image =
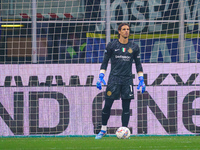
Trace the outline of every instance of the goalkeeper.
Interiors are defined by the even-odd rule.
[[[143,75],[143,69],[140,60],[140,50],[138,46],[138,45],[133,42],[129,41],[130,27],[127,23],[123,23],[118,26],[118,40],[115,40],[109,43],[106,48],[104,53],[104,57],[100,70],[99,78],[96,84],[97,87],[100,91],[102,88],[102,84],[106,84],[105,80],[103,79],[108,65],[109,59],[111,59],[111,69],[106,90],[105,97],[105,103],[104,107],[102,111],[102,124],[101,131],[96,135],[95,139],[100,139],[106,134],[107,130],[107,123],[110,116],[110,113],[113,102],[121,96],[122,102],[122,126],[127,127],[129,122],[130,114],[130,105],[131,99],[134,99],[133,87],[132,70],[132,64],[134,59],[134,61],[136,66],[136,70],[138,74],[139,80],[139,84],[137,88],[139,90],[141,86],[141,92],[144,93],[146,87],[145,86]]]

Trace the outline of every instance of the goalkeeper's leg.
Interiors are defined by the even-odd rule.
[[[130,105],[131,99],[122,99],[122,110],[123,108],[122,115],[122,126],[127,127],[129,122],[130,114]]]
[[[105,103],[104,107],[102,111],[102,125],[106,126],[109,118],[110,117],[110,113],[112,105],[114,101],[115,100],[109,99],[105,99]]]
[[[107,129],[107,123],[110,116],[110,113],[112,105],[114,101],[113,99],[105,99],[105,103],[104,107],[102,111],[102,124],[101,131],[96,135],[95,139],[101,139],[102,137],[106,135]]]

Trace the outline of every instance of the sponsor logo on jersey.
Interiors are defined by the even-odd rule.
[[[121,49],[115,49],[115,51],[119,51]]]
[[[129,56],[117,55],[115,55],[115,58],[123,59],[123,61],[130,61],[131,57]]]
[[[111,91],[107,91],[107,95],[110,96],[112,95],[112,92]]]
[[[128,51],[130,54],[134,51],[130,48],[129,47]]]
[[[129,56],[117,55],[115,55],[115,58],[119,58],[128,59],[132,58]]]
[[[126,48],[122,48],[122,52],[126,52]]]

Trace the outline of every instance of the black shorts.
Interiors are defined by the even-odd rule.
[[[114,76],[113,76],[110,76],[108,82],[106,90],[105,97],[106,98],[117,100],[121,98],[122,99],[134,99],[133,84],[133,78],[131,77]]]

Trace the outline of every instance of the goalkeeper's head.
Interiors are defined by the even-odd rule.
[[[128,26],[129,31],[130,29],[130,28],[129,24],[125,23],[121,23],[118,27],[118,39],[119,39],[121,34],[119,33],[123,32],[122,29],[123,31],[123,26]],[[130,30],[127,37],[125,34],[124,38],[128,38],[130,34]]]

